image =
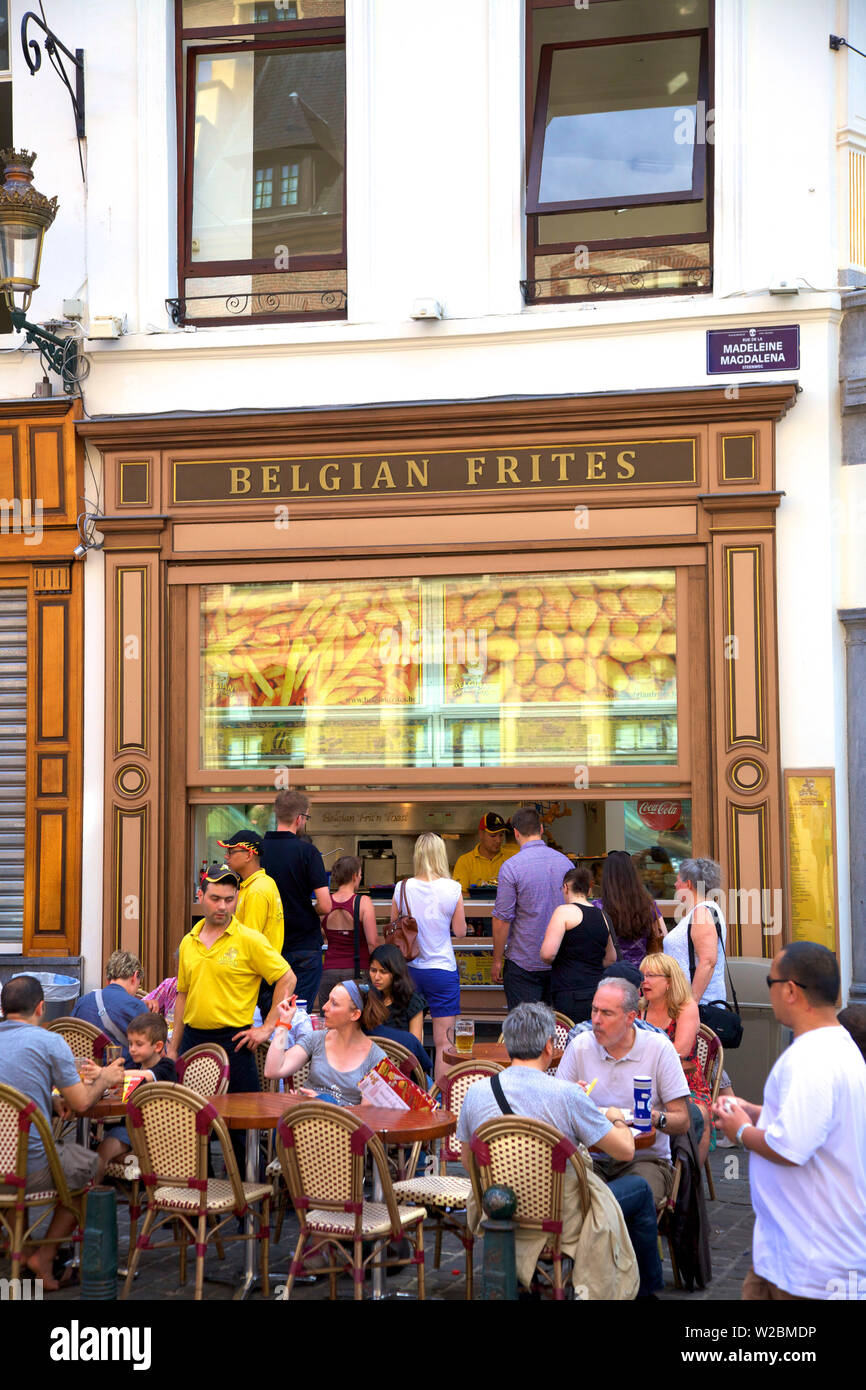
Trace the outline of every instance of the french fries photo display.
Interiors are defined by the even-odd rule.
[[[205,704],[212,708],[267,708],[419,705],[424,697],[425,665],[444,674],[444,704],[583,703],[672,698],[676,690],[675,577],[674,571],[612,571],[584,575],[495,577],[361,584],[213,585],[203,590],[202,639]]]

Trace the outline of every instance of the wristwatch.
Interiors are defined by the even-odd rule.
[[[658,1114],[656,1125],[657,1130],[664,1132],[667,1127],[667,1116],[665,1111],[661,1110]]]

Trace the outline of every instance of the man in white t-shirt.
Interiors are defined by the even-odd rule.
[[[688,1107],[689,1087],[677,1052],[665,1033],[635,1028],[639,999],[636,988],[629,980],[619,977],[604,977],[597,987],[592,1006],[592,1031],[578,1033],[566,1047],[557,1072],[557,1079],[594,1084],[592,1098],[600,1107],[615,1106],[628,1110],[634,1106],[634,1077],[647,1076],[651,1079],[652,1122],[656,1132],[652,1146],[638,1151],[630,1162],[616,1164],[603,1157],[594,1159],[595,1170],[606,1182],[632,1173],[647,1180],[657,1205],[670,1194],[673,1178],[668,1135],[684,1133],[690,1126]]]
[[[749,1176],[755,1217],[752,1267],[743,1284],[744,1300],[825,1299],[866,1298],[866,1063],[846,1029],[838,1023],[835,1012],[840,980],[837,958],[823,946],[808,942],[793,942],[776,955],[767,979],[774,1016],[793,1031],[794,1040],[775,1064],[766,1082],[762,1107],[738,1099],[717,1101],[714,1114],[726,1134],[750,1152]]]

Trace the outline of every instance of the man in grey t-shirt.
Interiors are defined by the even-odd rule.
[[[41,985],[33,976],[21,975],[4,983],[0,1004],[5,1018],[0,1023],[0,1084],[12,1087],[34,1101],[49,1124],[52,1120],[52,1086],[75,1113],[83,1114],[102,1097],[104,1090],[122,1081],[124,1067],[123,1058],[100,1070],[93,1082],[81,1082],[71,1049],[65,1039],[41,1027],[44,1014],[44,998]],[[75,1214],[57,1207],[45,1237],[47,1243],[38,1245],[23,1263],[48,1291],[59,1288],[52,1276],[52,1265],[57,1246],[75,1228]],[[99,1157],[77,1144],[56,1144],[56,1151],[71,1190],[85,1188],[96,1173]],[[34,1125],[30,1124],[25,1191],[34,1192],[55,1188],[45,1147]]]
[[[568,857],[544,844],[542,821],[533,807],[523,807],[512,816],[512,827],[520,850],[500,868],[492,921],[493,938],[492,981],[503,983],[509,1010],[521,1002],[549,1002],[551,966],[541,959],[539,950],[553,911],[563,904],[563,878],[574,867]]]

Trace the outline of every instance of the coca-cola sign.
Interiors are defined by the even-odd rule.
[[[644,825],[655,831],[672,830],[680,821],[682,817],[682,805],[680,801],[658,801],[644,800],[638,802],[637,807],[638,816]]]

